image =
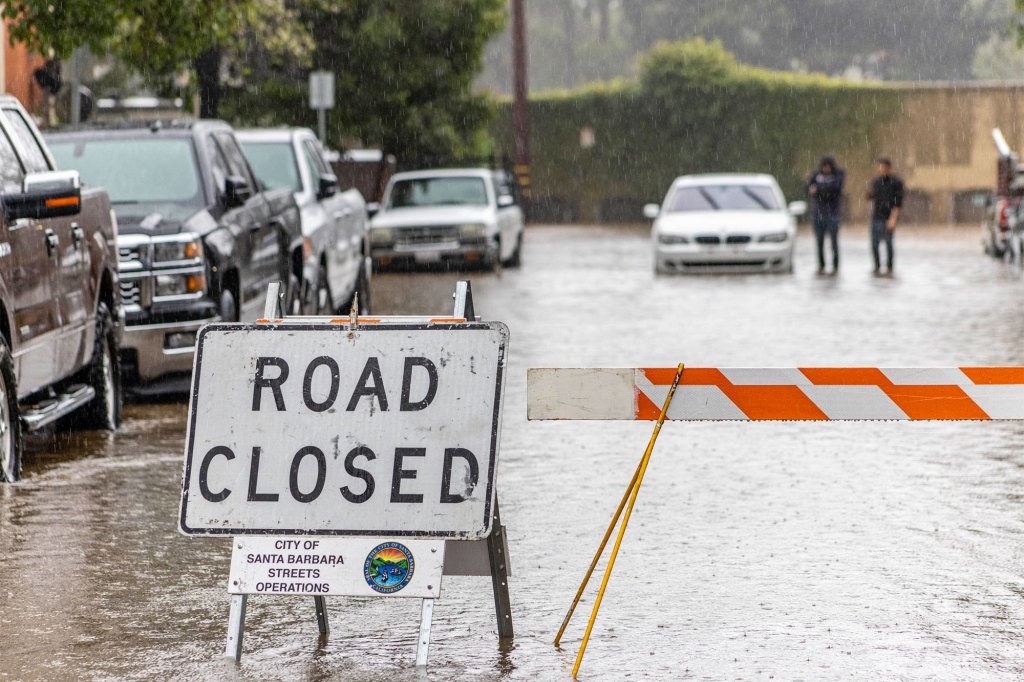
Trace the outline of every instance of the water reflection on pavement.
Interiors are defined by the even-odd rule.
[[[241,667],[221,660],[226,625],[229,546],[223,539],[189,540],[175,532],[186,407],[180,400],[130,405],[122,432],[34,436],[24,484],[0,489],[0,679],[82,679],[567,680],[592,595],[585,600],[560,652],[549,645],[591,553],[648,439],[649,423],[525,422],[525,369],[546,366],[708,366],[1024,364],[1024,281],[1020,270],[980,256],[977,230],[911,229],[897,235],[897,277],[871,277],[866,231],[844,229],[844,260],[839,277],[814,276],[811,242],[801,235],[795,275],[654,278],[646,232],[634,229],[556,227],[528,231],[522,269],[500,273],[385,273],[374,279],[375,313],[449,313],[454,280],[472,278],[478,314],[505,321],[513,332],[498,486],[514,572],[511,583],[517,638],[511,648],[498,647],[488,579],[447,578],[435,612],[430,671],[424,676],[413,668],[418,601],[330,599],[331,636],[319,641],[311,598],[252,597]],[[1023,562],[1024,428],[1020,423],[668,424],[662,434],[588,652],[580,679],[988,679],[1012,679],[1024,676],[1024,566]]]

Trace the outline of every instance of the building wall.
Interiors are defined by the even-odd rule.
[[[8,37],[6,20],[0,27],[0,38],[3,46],[0,67],[0,91],[17,97],[28,110],[38,114],[44,103],[44,94],[34,80],[34,71],[45,63],[45,58],[31,52],[22,44],[11,45]]]

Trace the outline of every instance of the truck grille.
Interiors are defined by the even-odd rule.
[[[141,294],[139,280],[121,280],[119,284],[120,288],[122,305],[140,305],[141,301]]]
[[[141,271],[145,265],[144,250],[148,250],[148,243],[147,245],[129,246],[119,246],[118,252],[119,258],[119,271],[125,272]]]
[[[459,237],[457,226],[450,225],[446,226],[426,226],[402,228],[395,231],[395,244],[410,246],[432,244],[444,242],[457,241]]]

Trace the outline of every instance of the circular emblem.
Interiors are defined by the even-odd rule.
[[[364,576],[369,586],[375,591],[386,594],[394,593],[404,588],[409,582],[413,576],[415,565],[412,553],[406,546],[397,542],[385,542],[371,550],[364,563]]]

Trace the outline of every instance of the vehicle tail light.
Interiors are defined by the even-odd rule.
[[[1009,202],[1004,199],[998,201],[996,206],[998,214],[998,225],[1001,230],[1005,231],[1009,229],[1009,208],[1010,210]]]

